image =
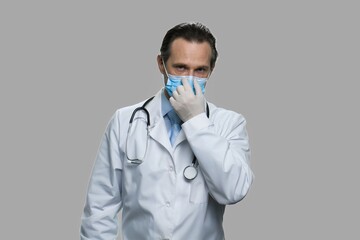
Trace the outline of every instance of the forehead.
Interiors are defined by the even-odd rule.
[[[170,49],[170,53],[169,60],[173,62],[180,62],[185,64],[189,63],[190,64],[210,65],[211,53],[211,49],[210,44],[206,41],[200,43],[192,41],[188,41],[182,38],[176,38],[172,43]]]

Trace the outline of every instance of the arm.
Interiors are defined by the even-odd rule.
[[[182,126],[188,141],[199,163],[199,168],[202,172],[204,177],[210,194],[216,201],[222,204],[232,204],[237,202],[244,198],[249,189],[253,179],[253,174],[249,166],[250,156],[250,151],[248,137],[245,126],[246,122],[242,116],[233,112],[223,110],[216,116],[212,116],[215,120],[214,124],[206,117],[205,113],[200,114],[184,123]]]
[[[199,168],[203,174],[210,194],[219,204],[232,204],[237,202],[244,198],[248,191],[253,179],[253,174],[249,166],[250,152],[248,137],[245,127],[246,123],[245,119],[240,115],[230,111],[221,110],[211,113],[211,118],[214,119],[214,124],[205,116],[205,100],[200,87],[194,80],[195,94],[187,81],[183,79],[183,86],[179,86],[173,93],[173,97],[169,99],[172,105],[180,117],[184,122],[182,126],[188,141],[199,163]]]
[[[116,113],[109,123],[100,145],[90,179],[84,211],[82,216],[81,233],[81,240],[90,240],[115,239],[118,231],[118,221],[117,215],[122,206],[121,189],[121,161],[119,151],[119,140],[118,136],[119,132],[119,125],[118,118]]]

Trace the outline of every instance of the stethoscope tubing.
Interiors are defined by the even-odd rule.
[[[198,164],[195,154],[194,157],[192,161],[192,164],[188,166],[184,169],[184,177],[189,180],[193,180],[197,175],[197,169]],[[134,109],[134,110],[129,121],[130,126],[131,125],[137,112],[140,111],[144,111],[146,115],[147,121],[147,127],[151,126],[150,125],[150,114],[146,108],[147,104],[156,96],[153,96],[151,97],[145,101],[143,105]],[[193,168],[196,173],[191,177],[187,177],[186,173],[185,173],[187,169],[191,169],[189,168]],[[208,103],[206,103],[206,114],[209,119],[210,112]]]
[[[136,108],[133,112],[129,121],[129,124],[132,124],[134,118],[137,112],[141,110],[144,111],[147,117],[147,126],[150,126],[150,115],[147,109],[146,110],[146,106],[155,96],[152,97],[146,100],[144,104],[140,107]]]

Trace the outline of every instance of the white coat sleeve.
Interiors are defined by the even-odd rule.
[[[253,180],[253,174],[249,166],[250,160],[250,151],[248,135],[245,127],[246,121],[243,116],[234,112],[225,110],[219,112],[213,117],[214,123],[209,120],[204,113],[197,116],[185,122],[182,126],[188,141],[199,163],[199,168],[203,175],[210,195],[220,204],[233,204],[243,199],[247,193]]]
[[[119,122],[116,112],[108,125],[100,145],[93,168],[88,188],[85,206],[83,212],[80,232],[81,240],[101,240],[116,239],[118,232],[118,220],[117,216],[122,206],[121,187],[121,161],[119,151]]]

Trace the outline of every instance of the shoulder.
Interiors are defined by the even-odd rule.
[[[142,101],[132,105],[127,106],[120,108],[118,108],[115,112],[113,117],[120,119],[120,118],[123,119],[128,118],[130,121],[130,118],[132,114],[135,110],[136,109],[142,106],[148,99],[146,99]]]
[[[246,125],[246,121],[245,117],[241,114],[234,111],[219,107],[211,103],[207,103],[209,104],[210,116],[209,115],[210,120],[214,125],[215,129],[220,132],[224,134],[232,132],[237,128],[240,132],[244,129]]]
[[[218,107],[212,103],[208,102],[210,113],[210,119],[214,121],[220,121],[224,123],[237,122],[237,123],[246,122],[246,120],[244,116],[240,113],[220,107]]]
[[[112,130],[116,130],[120,129],[120,125],[122,128],[124,127],[128,124],[133,113],[136,109],[140,107],[145,103],[147,99],[144,100],[135,104],[119,108],[114,112],[108,123],[107,129],[108,131]]]

